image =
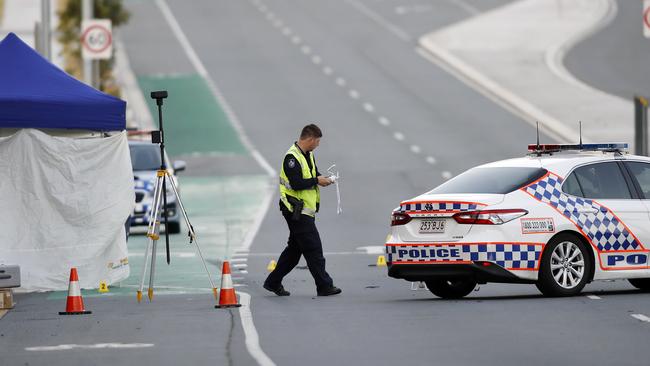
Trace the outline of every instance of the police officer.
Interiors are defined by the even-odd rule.
[[[280,256],[275,269],[269,275],[265,281],[263,287],[279,296],[289,296],[290,292],[286,291],[282,285],[282,280],[299,262],[302,254],[305,258],[309,269],[315,281],[318,296],[327,296],[341,293],[341,289],[334,286],[332,279],[325,270],[325,259],[323,255],[322,244],[315,223],[315,215],[319,208],[320,198],[319,187],[325,187],[333,183],[333,179],[320,175],[315,163],[313,152],[319,145],[322,133],[319,127],[311,123],[303,128],[299,140],[291,146],[285,156],[280,176],[280,209],[288,225],[290,233],[286,247]]]

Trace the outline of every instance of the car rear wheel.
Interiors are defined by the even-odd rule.
[[[548,243],[541,259],[538,282],[536,284],[539,290],[546,296],[571,296],[579,294],[587,283],[589,275],[591,272],[591,262],[588,256],[588,249],[586,245],[573,235],[565,234],[561,234]]]
[[[168,222],[166,228],[167,232],[170,234],[176,234],[180,233],[181,229],[180,222]]]
[[[635,287],[641,290],[646,291],[650,291],[650,278],[638,278],[634,279],[628,279],[629,282]]]
[[[439,297],[446,299],[456,299],[464,297],[473,291],[477,284],[473,279],[466,279],[455,279],[435,280],[425,281],[426,285],[430,292]]]

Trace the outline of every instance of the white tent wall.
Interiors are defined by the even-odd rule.
[[[96,288],[103,279],[111,284],[129,277],[128,257],[124,224],[134,207],[133,176],[126,132],[99,139],[78,139],[66,137],[54,137],[35,129],[22,129],[10,137],[0,137],[0,264],[18,264],[21,268],[22,289],[28,291],[67,290],[70,267],[78,268],[81,288]]]

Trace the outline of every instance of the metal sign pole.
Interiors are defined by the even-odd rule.
[[[85,83],[92,86],[93,84],[92,60],[88,59],[83,59],[83,79]],[[93,6],[93,0],[82,0],[82,20],[92,20],[94,11]]]
[[[635,118],[635,154],[637,155],[648,156],[648,100],[641,96],[634,96]]]

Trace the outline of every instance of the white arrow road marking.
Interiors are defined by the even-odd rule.
[[[54,346],[26,347],[25,350],[28,351],[57,351],[62,350],[85,349],[125,349],[146,348],[153,347],[155,344],[141,343],[133,343],[129,344],[117,343],[99,343],[97,344],[82,345],[80,344],[66,344]]]

